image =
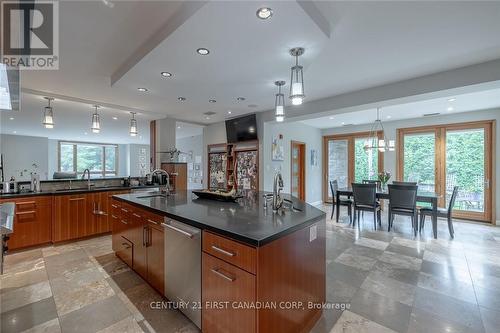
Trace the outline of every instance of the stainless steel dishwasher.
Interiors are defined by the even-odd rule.
[[[165,251],[165,295],[171,302],[175,302],[179,309],[197,326],[201,329],[201,312],[200,308],[201,300],[201,230],[180,222],[165,217],[164,223]]]

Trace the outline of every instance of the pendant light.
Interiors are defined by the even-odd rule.
[[[305,49],[300,47],[290,49],[290,53],[295,59],[295,65],[291,69],[290,92],[290,98],[293,105],[301,105],[305,96],[304,93],[303,70],[303,67],[298,64],[298,57],[305,53]]]
[[[132,117],[130,120],[130,128],[129,130],[130,136],[134,137],[137,136],[138,132],[137,127],[137,121],[135,118],[135,116],[136,112],[130,112],[132,116]]]
[[[285,85],[285,81],[276,81],[274,85],[278,86],[278,92],[275,96],[275,118],[277,122],[283,122],[284,120],[285,113],[284,112],[284,105],[285,107],[284,100],[284,95],[281,91],[281,86]]]
[[[42,123],[46,129],[51,129],[54,127],[53,110],[50,104],[51,102],[54,98],[48,97],[44,97],[48,102],[48,107],[47,105],[44,109],[44,114]]]
[[[99,133],[100,131],[100,117],[97,110],[98,110],[99,106],[98,105],[94,105],[95,111],[92,115],[92,124],[91,129],[93,133]]]
[[[377,150],[381,152],[390,151],[395,151],[395,140],[388,140],[385,134],[385,131],[382,122],[380,118],[380,108],[377,108],[377,118],[372,126],[369,134],[369,138],[365,141],[364,150],[367,151],[372,149]],[[378,139],[378,132],[381,131],[383,135],[383,139]]]

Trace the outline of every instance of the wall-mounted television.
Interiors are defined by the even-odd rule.
[[[258,139],[257,133],[257,129],[256,114],[245,116],[232,119],[226,120],[226,127],[227,143],[233,143],[245,141],[256,140]]]

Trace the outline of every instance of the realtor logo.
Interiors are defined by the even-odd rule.
[[[59,22],[58,18],[59,10],[57,1],[2,1],[1,6],[1,62],[10,67],[16,67],[22,70],[45,70],[58,69],[59,37],[58,32],[59,26]]]

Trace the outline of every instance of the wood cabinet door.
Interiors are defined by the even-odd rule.
[[[55,242],[79,238],[85,236],[87,227],[86,223],[87,219],[87,195],[62,195],[54,197],[54,218],[53,241]]]
[[[96,233],[100,234],[110,232],[111,230],[108,219],[109,212],[108,207],[109,196],[107,192],[100,192],[97,196],[97,200],[96,207],[97,211],[96,220]]]
[[[93,235],[97,233],[97,216],[95,215],[96,205],[97,207],[97,202],[99,199],[99,193],[89,193],[87,194],[86,195],[87,199],[86,206],[87,204],[86,211],[86,223],[85,234],[82,236],[88,236]]]
[[[202,312],[202,325],[204,333],[221,332],[233,332],[236,324],[239,333],[252,333],[256,332],[256,309],[239,309],[232,305],[242,302],[250,302],[246,304],[252,304],[256,299],[255,293],[256,289],[255,276],[245,271],[203,252],[202,257],[202,304],[220,304],[222,308],[204,308]]]
[[[125,233],[125,237],[130,240],[133,244],[134,248],[133,259],[133,267],[135,271],[145,279],[147,280],[147,247],[146,247],[149,236],[148,226],[141,210],[133,208],[130,212],[130,221],[131,227]]]
[[[155,224],[149,223],[148,228],[149,234],[147,248],[147,279],[150,284],[158,291],[164,296],[164,236],[163,227],[159,226]]]
[[[44,197],[42,198],[28,198],[14,201],[16,205],[14,221],[14,231],[10,236],[8,244],[10,250],[47,243],[51,241],[52,207],[51,203],[52,201],[50,197]]]

